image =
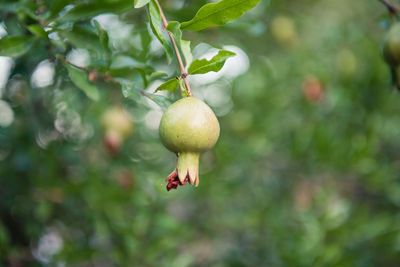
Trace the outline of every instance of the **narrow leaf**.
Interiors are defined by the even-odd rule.
[[[158,8],[154,1],[155,0],[152,0],[149,4],[149,8],[150,24],[152,30],[154,34],[161,43],[163,46],[167,56],[168,64],[172,62],[173,52],[170,46],[168,41],[163,34],[162,29],[161,16]]]
[[[158,71],[154,71],[156,72],[152,72],[148,77],[148,79],[150,82],[156,80],[156,79],[168,76],[168,74],[164,72]]]
[[[145,96],[151,100],[159,106],[161,107],[161,109],[165,111],[172,103],[172,101],[166,97],[164,96],[153,94],[146,92],[142,90],[141,93],[144,97]]]
[[[183,54],[184,58],[184,65],[186,66],[190,64],[192,60],[192,56],[190,48],[190,41],[188,41],[182,40],[182,33],[180,27],[180,23],[176,21],[172,21],[168,23],[167,30],[172,34],[181,53]]]
[[[34,37],[22,36],[6,36],[0,39],[0,56],[18,57],[23,55],[29,51],[32,46],[34,41]]]
[[[20,3],[0,3],[0,10],[2,10],[4,12],[16,12],[18,8],[19,4]]]
[[[109,37],[107,31],[102,27],[98,21],[94,20],[94,21],[98,34],[101,44],[105,52],[105,57],[108,67],[111,63],[111,50],[109,46]]]
[[[97,1],[93,1],[88,3],[82,3],[74,7],[68,11],[60,17],[55,20],[62,22],[75,21],[88,18],[104,13],[118,13],[126,11],[130,9],[132,5],[130,1],[122,0],[117,1],[103,2],[100,5]]]
[[[175,78],[170,80],[169,80],[158,87],[155,92],[159,91],[163,91],[163,90],[171,92],[175,91],[178,87],[179,85],[179,81]]]
[[[85,72],[77,68],[72,66],[69,64],[65,64],[69,74],[69,76],[74,84],[79,88],[91,99],[95,101],[98,101],[100,97],[99,93],[98,88],[88,81],[88,74]]]
[[[217,72],[224,66],[225,62],[228,58],[233,56],[237,54],[230,51],[224,50],[220,50],[217,55],[212,58],[211,60],[201,59],[202,60],[197,59],[193,61],[188,70],[189,75],[190,74],[202,74],[207,73],[212,71]]]
[[[39,37],[39,38],[48,39],[48,36],[44,29],[40,26],[36,24],[32,24],[27,27],[30,32],[35,35]]]
[[[122,92],[124,97],[128,97],[134,99],[138,90],[141,90],[138,88],[143,88],[143,82],[139,76],[141,75],[139,75],[132,79],[116,78],[116,79],[121,85]]]
[[[223,0],[217,3],[207,4],[201,7],[193,19],[189,21],[181,23],[181,28],[186,30],[197,31],[207,28],[214,25],[222,26],[228,22],[236,19],[243,15],[247,11],[251,9],[257,5],[261,0]]]
[[[140,8],[144,6],[150,2],[150,0],[134,0],[134,7],[136,8]]]
[[[191,51],[190,42],[191,41],[182,40],[181,43],[182,54],[183,54],[185,61],[185,66],[189,66],[192,62],[193,60],[193,56]]]
[[[73,47],[85,49],[89,51],[91,56],[91,63],[98,60],[105,60],[106,54],[101,43],[98,36],[92,31],[88,29],[81,26],[74,26],[72,30],[62,30],[58,31],[59,35],[67,40]]]

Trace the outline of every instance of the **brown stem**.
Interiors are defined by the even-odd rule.
[[[119,81],[110,76],[108,73],[104,73],[98,72],[94,70],[91,70],[85,67],[79,66],[69,61],[63,56],[57,56],[57,58],[66,63],[74,67],[86,72],[90,74],[91,73],[96,72],[96,74],[103,78],[105,82],[112,82],[121,85]],[[136,92],[149,99],[153,101],[154,101],[151,97],[151,96],[147,94],[144,90],[138,89],[136,89]]]
[[[120,84],[119,81],[118,81],[112,77],[107,73],[103,73],[95,71],[96,70],[91,70],[85,67],[79,66],[69,61],[64,57],[66,56],[57,56],[55,57],[66,63],[74,67],[86,72],[90,74],[92,73],[96,73],[96,75],[98,75],[102,78],[107,82],[111,82],[115,83]]]
[[[399,7],[398,7],[395,5],[391,3],[387,0],[377,0],[386,6],[388,10],[391,15],[396,15],[400,11]]]
[[[175,51],[176,56],[178,61],[181,73],[181,76],[185,84],[186,89],[190,97],[191,96],[192,96],[190,85],[187,79],[187,74],[185,70],[181,56],[175,40],[172,34],[168,31],[167,32],[171,40],[171,42]],[[166,31],[166,29],[168,25],[168,21],[167,21],[162,9],[161,5],[160,5],[158,0],[154,0],[156,3],[159,9],[164,28]]]

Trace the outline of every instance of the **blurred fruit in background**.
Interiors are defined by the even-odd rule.
[[[338,70],[342,75],[346,77],[350,77],[354,75],[357,71],[358,67],[358,61],[356,57],[353,52],[349,49],[344,48],[339,50],[336,56],[336,66]]]
[[[120,147],[123,143],[125,139],[129,137],[133,132],[134,128],[134,124],[132,118],[128,113],[127,110],[120,106],[114,106],[106,110],[102,116],[102,125],[104,129],[104,143],[106,148],[110,155],[116,155],[120,149]]]
[[[298,41],[298,36],[296,26],[294,20],[289,17],[283,15],[279,15],[275,17],[274,17],[270,23],[270,27],[272,35],[276,41],[280,44],[285,47],[293,47]]]
[[[324,95],[324,90],[322,85],[318,78],[312,75],[309,75],[304,79],[303,84],[303,92],[306,99],[310,102],[311,102],[315,103],[321,101]]]

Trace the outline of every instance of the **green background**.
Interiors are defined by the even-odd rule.
[[[53,57],[44,40],[38,43],[25,55],[15,60],[7,83],[0,96],[13,110],[15,117],[11,125],[0,129],[0,263],[4,266],[398,266],[400,261],[400,96],[391,88],[389,71],[381,57],[381,46],[388,20],[384,6],[373,0],[325,0],[264,1],[235,22],[199,32],[184,32],[184,39],[192,41],[192,49],[203,41],[217,47],[236,46],[249,60],[248,70],[244,61],[234,64],[226,63],[227,70],[217,79],[204,75],[191,79],[194,95],[205,100],[217,113],[221,127],[221,134],[215,149],[202,155],[200,162],[200,184],[198,188],[187,186],[166,192],[164,178],[175,168],[176,156],[161,145],[156,126],[161,110],[140,94],[125,99],[118,85],[100,80],[95,84],[99,89],[100,101],[93,101],[72,84],[63,65],[55,62],[55,77],[49,86],[37,88],[31,81],[31,75],[40,62]],[[144,9],[127,10],[114,17],[119,23],[110,38],[114,51],[122,50],[133,58],[145,48],[138,46],[147,16]],[[101,126],[101,115],[112,106],[124,106],[133,117],[134,133],[125,139],[120,152],[114,156],[110,155],[103,144],[104,130]],[[170,1],[161,1],[169,20],[188,21],[206,1]],[[20,12],[18,16],[0,6],[0,21],[7,32],[28,34],[22,22],[33,20]],[[297,37],[287,43],[273,35],[272,22],[279,16],[286,16],[294,26]],[[173,72],[177,69],[176,61],[166,66],[166,60],[154,41],[155,50],[149,51],[155,69]],[[94,47],[78,40],[73,46],[91,51]],[[245,72],[237,76],[233,70],[236,65],[244,67]],[[10,1],[29,8],[25,1]],[[151,93],[157,87],[151,84],[147,87]],[[178,98],[179,94],[171,94],[170,99]]]

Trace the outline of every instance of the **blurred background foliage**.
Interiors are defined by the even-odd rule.
[[[228,60],[222,72],[190,77],[194,95],[206,101],[216,112],[221,124],[221,135],[216,147],[201,157],[199,188],[184,186],[170,192],[166,192],[164,179],[175,166],[176,157],[162,146],[158,137],[158,124],[163,110],[141,94],[121,92],[120,86],[108,80],[92,77],[96,102],[75,86],[61,59],[53,55],[66,53],[69,62],[102,72],[109,66],[112,59],[121,58],[111,75],[133,80],[139,74],[132,69],[145,61],[155,67],[139,75],[148,75],[148,84],[141,84],[151,94],[161,82],[153,72],[160,69],[173,76],[177,68],[176,62],[167,65],[161,46],[155,38],[147,35],[147,15],[144,9],[133,10],[131,0],[69,1],[4,1],[0,3],[0,35],[34,35],[39,37],[24,56],[14,59],[1,56],[0,77],[0,265],[5,266],[398,266],[400,259],[400,101],[398,93],[391,89],[389,71],[381,57],[381,44],[388,22],[385,8],[377,1],[316,0],[278,1],[265,0],[238,20],[224,26],[199,32],[184,32],[184,38],[191,41],[194,56],[201,57],[216,54],[206,43],[236,52],[237,56]],[[206,1],[202,0],[162,0],[168,20],[188,21]],[[81,2],[96,3],[79,18],[64,16],[65,6]],[[48,39],[41,29],[44,17],[60,19],[60,29]],[[114,133],[108,118],[113,117],[124,125],[123,134]],[[95,20],[108,32],[109,40],[99,39]],[[178,99],[179,94],[169,94],[168,99]]]

